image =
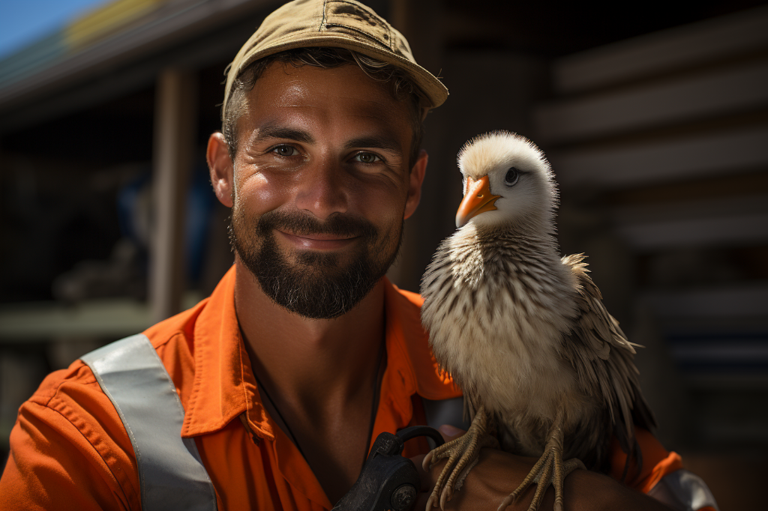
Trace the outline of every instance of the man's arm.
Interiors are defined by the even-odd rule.
[[[140,501],[132,447],[116,412],[110,409],[108,398],[98,390],[98,385],[88,369],[78,364],[71,372],[72,380],[63,383],[62,372],[50,374],[32,398],[22,405],[10,438],[11,452],[0,481],[0,510],[62,510],[83,511],[107,509],[139,509]]]
[[[482,449],[478,463],[469,473],[460,491],[455,492],[452,500],[447,503],[446,510],[494,510],[527,476],[538,459],[513,455],[497,449]],[[592,471],[576,470],[565,478],[564,489],[566,510],[575,511],[623,510],[630,511],[670,511],[669,507],[641,492],[628,487],[607,476]],[[421,469],[423,456],[411,458],[419,469],[422,481],[422,489],[416,509],[420,511],[425,509],[428,498],[445,464],[445,459],[426,473]],[[530,488],[512,505],[508,507],[508,511],[527,510],[535,492],[535,488]],[[441,426],[440,431],[447,442],[463,434],[463,430],[450,426]],[[554,490],[550,485],[539,510],[544,511],[552,510],[554,505]]]
[[[463,486],[446,505],[446,510],[495,510],[504,498],[512,492],[525,477],[536,462],[536,458],[525,458],[494,449],[482,449],[480,457],[480,461],[470,472]],[[668,507],[640,492],[624,486],[607,476],[594,472],[582,470],[575,470],[565,479],[564,488],[566,510],[577,511],[621,510],[626,511],[671,511]],[[421,510],[425,509],[428,497],[445,463],[444,460],[427,473],[422,472],[422,482],[423,486],[416,509]],[[533,498],[535,487],[526,491],[518,501],[508,508],[509,511],[527,510]],[[550,485],[539,511],[552,510],[554,505],[554,490]],[[423,455],[412,459],[420,468]]]

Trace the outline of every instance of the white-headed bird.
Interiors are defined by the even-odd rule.
[[[555,510],[562,510],[564,478],[576,467],[605,472],[610,469],[610,444],[614,435],[630,460],[637,457],[634,424],[651,430],[656,424],[639,388],[633,347],[602,303],[601,294],[587,273],[583,254],[560,257],[556,237],[555,214],[559,196],[551,167],[539,148],[523,136],[503,131],[482,135],[468,142],[459,153],[458,164],[464,178],[464,196],[456,217],[457,231],[439,247],[421,282],[423,299],[422,320],[438,363],[451,374],[465,395],[465,412],[473,421],[466,435],[431,452],[424,460],[425,468],[446,457],[448,462],[430,499],[430,505],[444,505],[477,460],[481,446],[500,445],[503,450],[521,455],[541,457],[522,484],[503,501],[498,509],[504,509],[533,483],[538,484],[530,510],[536,509],[550,483],[556,490]]]

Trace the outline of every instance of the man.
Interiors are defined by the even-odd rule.
[[[403,223],[417,208],[427,164],[427,153],[418,150],[424,113],[444,101],[448,93],[439,81],[414,62],[404,38],[369,9],[354,2],[295,1],[272,14],[244,46],[229,69],[223,112],[223,132],[212,134],[206,154],[216,197],[232,210],[230,233],[236,261],[210,298],[144,332],[174,385],[184,410],[181,436],[190,440],[214,488],[218,509],[330,509],[356,481],[371,443],[378,434],[425,422],[424,399],[445,400],[461,394],[435,366],[419,317],[420,297],[393,287],[384,275],[398,251]],[[141,509],[143,486],[155,482],[136,473],[142,458],[153,455],[131,444],[135,435],[94,375],[94,364],[77,361],[67,370],[51,374],[21,410],[11,438],[12,453],[0,484],[3,509]],[[489,450],[450,505],[493,509],[530,469],[532,461]],[[566,500],[575,508],[665,509],[656,501],[598,474],[579,471],[566,480]],[[649,439],[644,472],[632,475],[635,486],[650,484],[680,464],[677,458]],[[403,455],[415,458],[428,450],[424,440],[410,442]],[[437,470],[423,476],[425,491],[434,483]]]

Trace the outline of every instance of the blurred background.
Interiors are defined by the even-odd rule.
[[[760,508],[759,490],[768,468],[768,3],[747,0],[655,1],[590,4],[581,2],[486,0],[371,0],[366,2],[407,36],[418,62],[441,77],[452,93],[445,105],[428,115],[424,145],[431,158],[420,209],[407,223],[402,253],[388,276],[399,286],[414,291],[439,241],[451,234],[462,187],[455,156],[466,139],[495,128],[516,131],[536,141],[549,156],[562,190],[558,233],[563,253],[585,252],[606,303],[633,341],[647,346],[637,355],[644,390],[660,421],[657,437],[709,483],[723,511]],[[261,0],[76,0],[61,2],[1,0],[0,33],[7,35],[30,20],[49,20],[14,41],[0,40],[0,463],[4,463],[16,411],[48,372],[65,367],[95,347],[137,332],[207,296],[233,261],[226,234],[227,212],[212,195],[204,155],[208,134],[218,129],[224,69],[263,18],[282,2]],[[21,3],[34,7],[28,14],[16,11]]]

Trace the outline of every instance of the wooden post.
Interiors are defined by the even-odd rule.
[[[153,194],[154,230],[150,256],[149,289],[150,307],[153,321],[160,321],[180,311],[182,294],[185,286],[184,277],[185,210],[189,176],[193,161],[196,114],[197,77],[193,72],[168,69],[159,74],[156,93],[154,154],[153,159]]]
[[[433,73],[437,75],[442,64],[443,44],[442,22],[444,9],[441,0],[392,0],[390,4],[390,14],[389,18],[393,26],[403,34],[409,42],[414,56],[419,64]]]
[[[446,210],[454,207],[444,200],[447,194],[444,190],[452,181],[440,178],[444,170],[432,164],[439,159],[434,157],[444,150],[442,143],[447,125],[434,120],[435,113],[431,113],[425,122],[425,131],[422,147],[432,155],[427,173],[427,179],[422,190],[421,203],[415,215],[406,221],[400,255],[388,273],[389,278],[399,286],[412,291],[418,291],[421,276],[436,246],[432,241],[435,236],[434,226],[441,215],[452,218],[452,212]],[[441,0],[391,0],[389,17],[391,24],[407,38],[417,62],[437,76],[443,65],[443,18],[444,8]]]

